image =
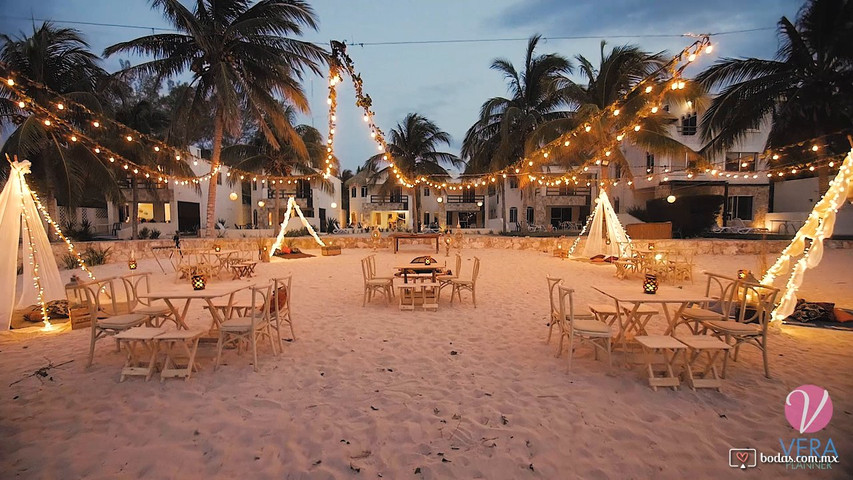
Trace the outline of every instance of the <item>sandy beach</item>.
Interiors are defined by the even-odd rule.
[[[275,358],[267,347],[261,349],[258,373],[252,372],[251,355],[224,354],[225,365],[213,372],[214,347],[208,343],[199,349],[201,371],[189,380],[149,381],[134,378],[118,383],[123,356],[115,352],[112,340],[98,342],[94,366],[85,370],[89,330],[48,333],[9,332],[0,335],[0,379],[5,407],[0,419],[0,469],[3,478],[391,478],[467,479],[566,478],[717,478],[737,474],[728,464],[729,448],[754,448],[766,453],[780,452],[780,441],[800,436],[786,423],[783,406],[787,393],[801,384],[816,384],[829,390],[835,411],[830,424],[812,437],[833,440],[842,462],[825,471],[790,471],[783,465],[760,465],[743,473],[753,478],[786,477],[852,478],[853,472],[853,332],[785,326],[770,337],[770,379],[764,378],[759,351],[745,346],[737,363],[731,363],[722,391],[650,390],[640,364],[629,368],[616,353],[612,369],[593,359],[591,347],[579,347],[570,372],[565,354],[555,359],[555,343],[546,344],[548,308],[545,274],[560,276],[577,291],[576,306],[606,300],[591,286],[636,285],[640,280],[616,280],[613,267],[558,259],[537,251],[463,250],[463,276],[469,276],[475,254],[482,262],[476,310],[467,294],[451,306],[446,290],[438,312],[402,312],[378,298],[363,308],[360,260],[370,250],[345,250],[341,256],[280,260],[258,265],[256,281],[293,273],[293,311],[297,340],[285,343],[283,354]],[[820,266],[808,272],[799,297],[853,307],[850,250],[828,250]],[[704,287],[703,270],[732,274],[739,268],[759,269],[755,256],[700,256],[695,281],[683,288],[701,291]],[[393,265],[427,251],[408,245],[397,256],[387,251],[376,254],[379,273],[390,274]],[[190,315],[192,325],[210,326],[209,315],[197,305]],[[122,262],[93,269],[101,277],[126,272]],[[175,285],[175,276],[155,273],[157,286]],[[48,370],[48,377],[28,376],[42,366],[71,362]],[[140,271],[160,272],[153,260],[141,260]],[[649,330],[662,333],[665,321],[655,317]],[[62,271],[64,281],[74,272]]]

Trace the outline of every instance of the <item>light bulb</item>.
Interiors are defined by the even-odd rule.
[[[45,121],[44,119],[44,124],[45,126],[49,126],[51,125],[51,121],[46,119]]]
[[[58,103],[57,106],[57,107],[59,110],[63,110],[64,109],[64,105],[62,103]]]
[[[688,61],[691,62],[695,61],[696,57],[696,55],[692,53],[688,57]]]
[[[18,104],[18,105],[20,108],[24,108],[25,107],[25,103],[22,101],[21,100]]]
[[[585,127],[585,131],[588,132],[591,130],[591,126],[590,125],[586,125]]]
[[[638,130],[639,132],[641,127],[639,125],[635,125],[634,127],[634,131],[638,132]]]
[[[98,121],[94,121],[93,124],[94,127],[96,128],[100,127],[100,123]]]
[[[10,86],[14,86],[15,83],[13,79],[9,78],[7,81],[7,84]]]
[[[705,53],[709,54],[712,53],[714,46],[710,44],[708,44],[705,48]]]
[[[615,109],[613,112],[613,116],[618,116],[620,114],[620,110],[619,109]]]
[[[332,202],[330,206],[333,209],[337,208],[337,203],[333,202]]]
[[[654,89],[653,88],[652,86],[647,86],[645,89],[645,93],[652,93],[650,92]]]
[[[657,113],[658,109],[657,105],[656,107],[655,105],[653,108],[652,106],[651,113]]]

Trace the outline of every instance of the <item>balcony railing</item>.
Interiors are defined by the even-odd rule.
[[[275,193],[278,193],[280,199],[285,199],[292,196],[296,197],[297,199],[304,198],[312,198],[312,191],[289,191],[279,190],[267,189],[267,199],[275,199]]]
[[[404,209],[408,209],[408,195],[400,195],[395,194],[391,195],[370,195],[370,204],[393,203],[400,203],[404,205]]]
[[[591,189],[588,187],[584,187],[579,186],[575,187],[546,187],[546,196],[589,196],[591,193]]]
[[[485,201],[485,195],[466,195],[447,195],[447,203],[452,204],[474,203],[483,202]]]

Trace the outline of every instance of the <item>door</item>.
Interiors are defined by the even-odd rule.
[[[196,202],[186,202],[178,201],[178,231],[185,233],[196,234],[200,227],[200,204]]]
[[[322,232],[326,232],[327,227],[326,214],[326,209],[324,208],[319,208],[319,212],[320,230]]]

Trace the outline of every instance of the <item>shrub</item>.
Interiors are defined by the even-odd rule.
[[[327,218],[326,221],[326,232],[331,233],[333,233],[338,227],[338,223],[337,219],[333,218]]]
[[[60,262],[64,268],[64,269],[68,270],[72,270],[78,268],[78,263],[76,255],[70,253],[66,253],[61,257]]]
[[[161,235],[161,231],[155,228],[153,228],[150,233],[150,238],[153,239],[158,239]]]
[[[90,266],[102,265],[108,263],[111,256],[111,247],[104,249],[99,247],[97,248],[90,246],[84,250],[81,256],[86,263]]]
[[[297,237],[306,236],[310,235],[310,234],[307,227],[303,227],[301,228],[296,230],[292,230],[285,232],[284,236],[287,237]]]
[[[92,241],[94,238],[94,233],[91,222],[84,220],[81,223],[79,228],[76,227],[76,223],[72,221],[66,224],[63,230],[65,235],[75,241],[81,242]]]
[[[149,237],[151,232],[148,227],[144,227],[138,231],[138,239],[148,239]]]

